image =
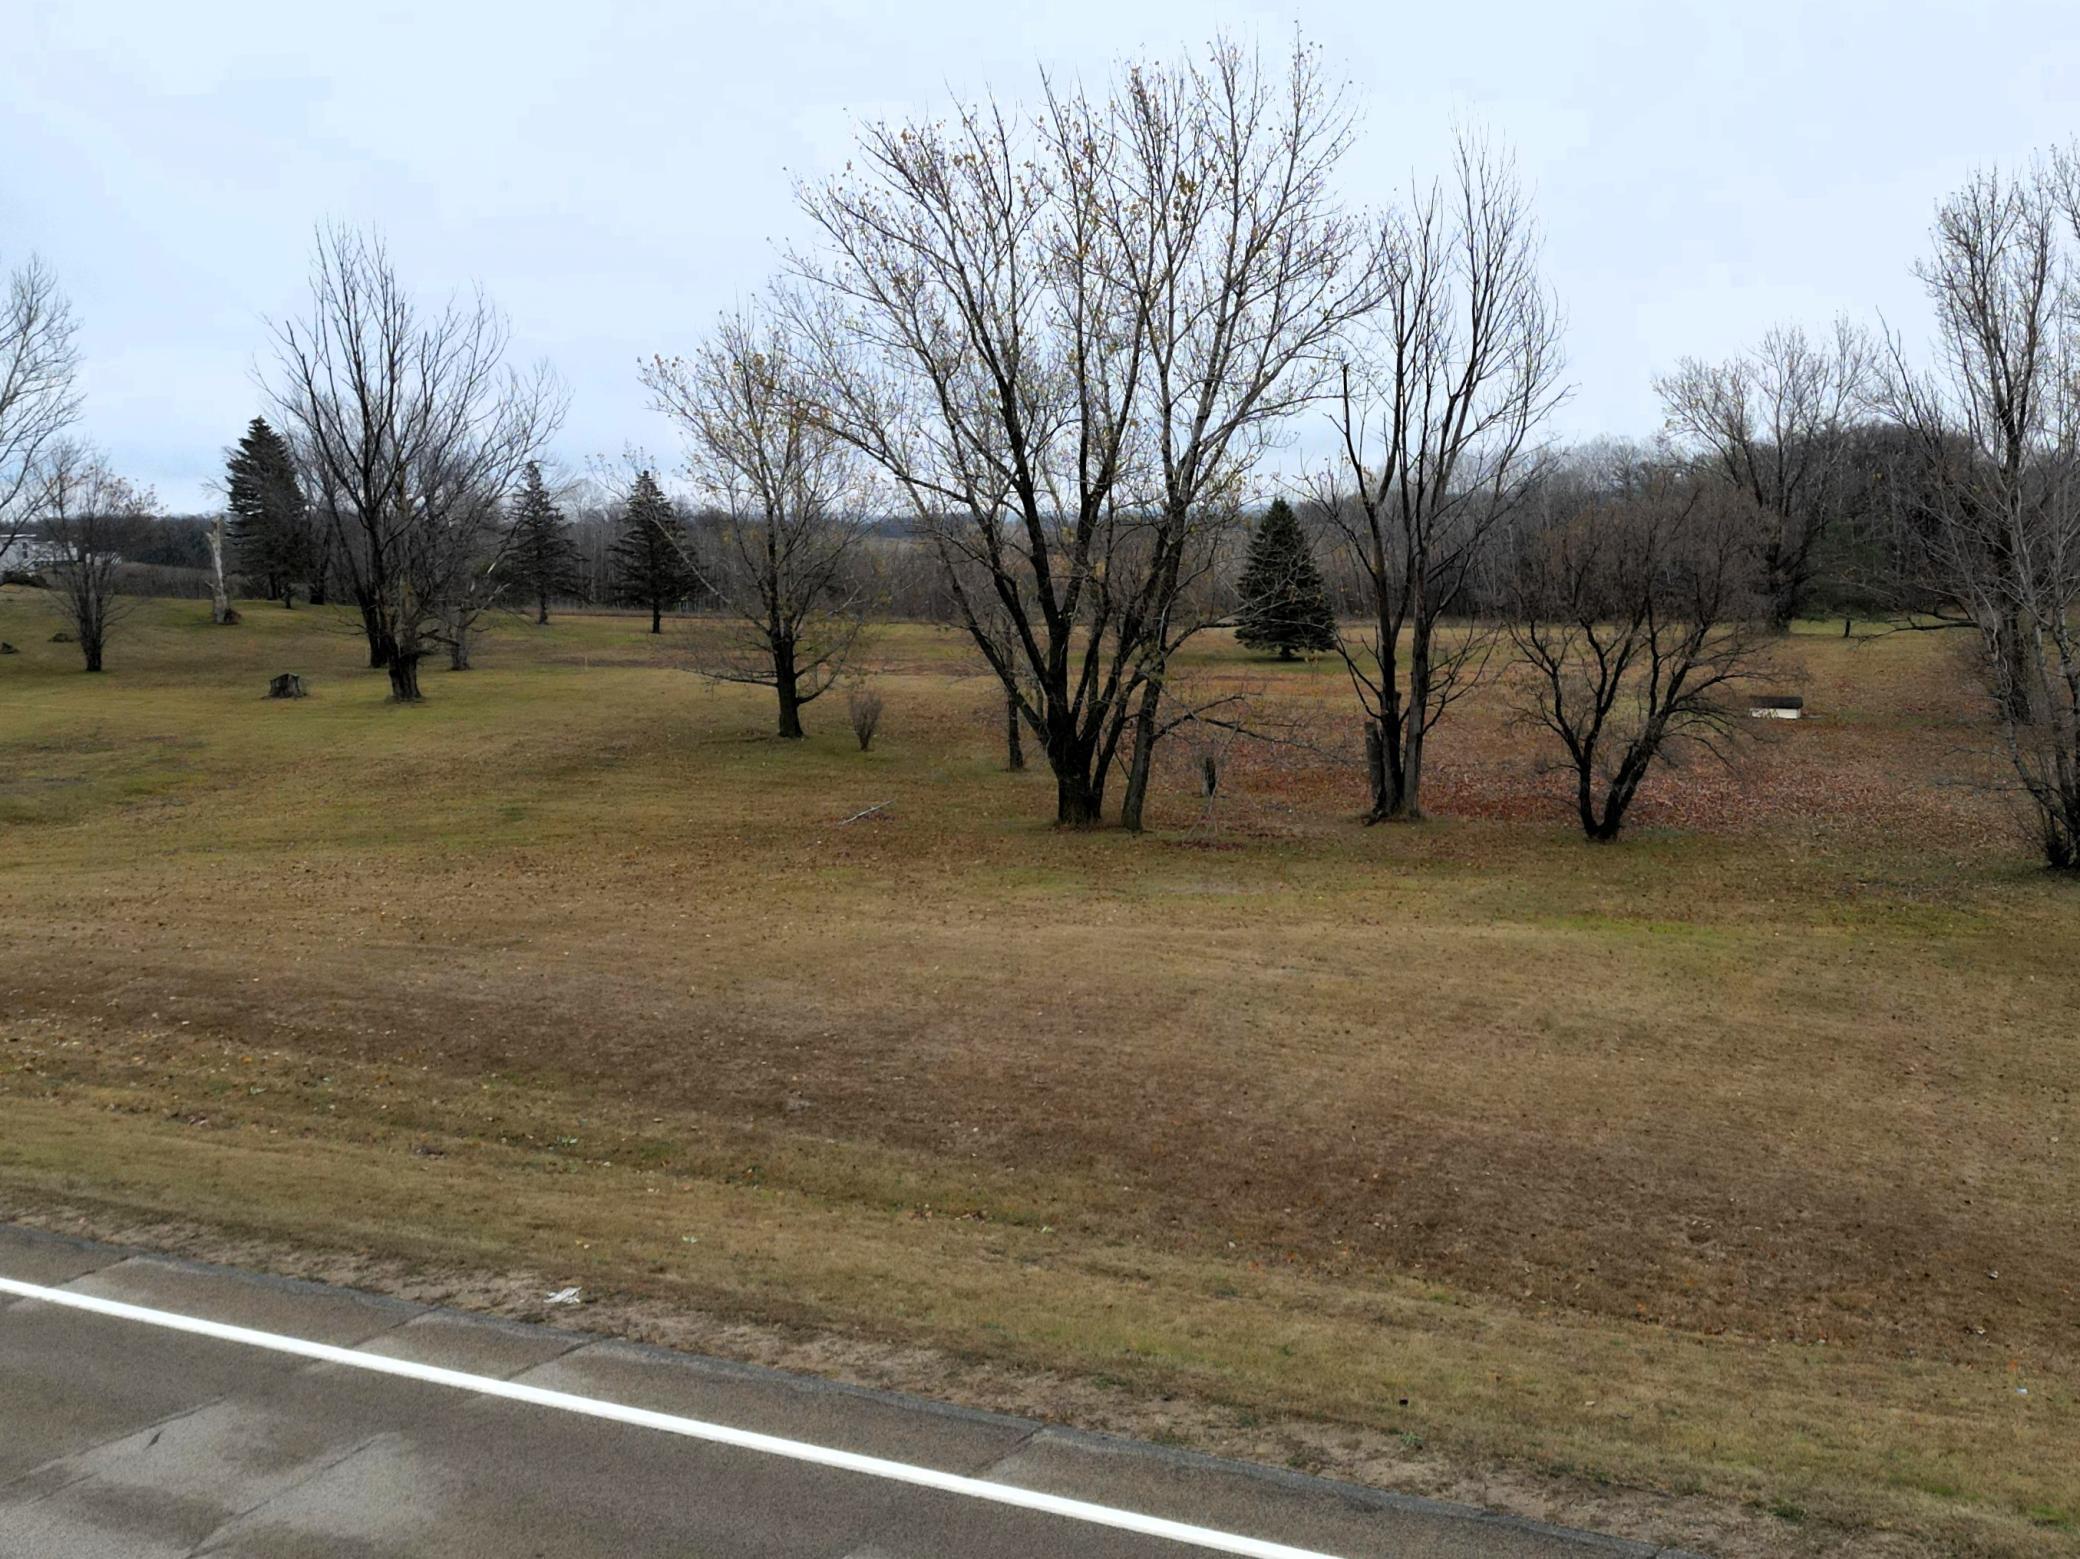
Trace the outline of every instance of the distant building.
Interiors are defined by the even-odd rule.
[[[0,547],[0,574],[37,571],[57,560],[58,549],[36,536],[24,536]]]

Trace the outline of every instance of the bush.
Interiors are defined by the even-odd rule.
[[[852,728],[858,740],[861,752],[870,749],[885,704],[882,696],[862,682],[854,686],[848,696],[848,711]]]

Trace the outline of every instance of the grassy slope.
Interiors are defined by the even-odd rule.
[[[693,678],[691,629],[651,641],[627,618],[502,625],[468,676],[429,672],[427,707],[391,709],[337,616],[253,606],[239,629],[213,630],[192,602],[146,605],[89,679],[32,596],[0,591],[0,751],[0,1184],[17,1207],[60,1199],[440,1262],[549,1270],[599,1288],[822,1326],[1421,1436],[1453,1453],[1737,1498],[1954,1545],[2027,1552],[2069,1539],[2076,1493],[2075,903],[2032,870],[1997,808],[1951,780],[1977,772],[1971,701],[1938,637],[1794,640],[1784,660],[1824,719],[1777,731],[1737,777],[1700,765],[1668,777],[1620,847],[1581,845],[1495,695],[1440,733],[1432,826],[1360,830],[1351,774],[1293,748],[1231,752],[1218,834],[1200,817],[1180,742],[1149,839],[1053,833],[1045,776],[997,773],[992,698],[945,634],[891,629],[875,645],[890,706],[879,751],[856,753],[831,704],[812,706],[810,743],[772,742],[758,693]],[[1210,644],[1190,673],[1341,728],[1349,695],[1328,668],[1267,668]],[[257,696],[274,670],[304,670],[317,696],[286,706]]]

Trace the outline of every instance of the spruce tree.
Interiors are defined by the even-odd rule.
[[[1334,620],[1321,574],[1291,506],[1283,498],[1272,502],[1253,535],[1240,588],[1237,639],[1252,649],[1278,649],[1280,660],[1292,660],[1296,651],[1318,652],[1335,647]]]
[[[662,492],[650,470],[640,472],[631,491],[619,536],[612,545],[610,556],[614,580],[624,600],[649,607],[652,614],[651,633],[661,633],[662,611],[685,593],[689,577],[684,526],[676,506]]]
[[[296,586],[312,566],[309,515],[290,448],[263,418],[255,417],[227,462],[227,506],[231,515],[229,530],[242,571],[264,579],[268,596],[292,608]]]
[[[577,549],[566,528],[564,516],[543,483],[538,462],[529,462],[524,470],[521,488],[513,503],[513,519],[509,532],[507,555],[514,578],[538,606],[538,624],[548,624],[551,597],[582,595]]]

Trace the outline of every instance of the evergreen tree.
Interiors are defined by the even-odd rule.
[[[584,593],[577,549],[566,528],[564,514],[551,497],[542,480],[539,463],[529,462],[524,470],[521,488],[513,504],[514,516],[509,532],[507,554],[514,579],[538,605],[538,624],[548,624],[551,596],[576,596]]]
[[[1254,533],[1240,587],[1241,602],[1237,632],[1238,641],[1253,649],[1278,649],[1280,660],[1292,660],[1296,651],[1321,652],[1335,647],[1334,620],[1322,577],[1292,507],[1282,498],[1272,502]]]
[[[227,505],[231,515],[229,530],[242,571],[265,580],[268,597],[281,599],[285,607],[293,607],[295,587],[312,566],[312,548],[308,510],[289,446],[263,418],[255,417],[227,463]]]
[[[660,633],[663,610],[684,596],[689,582],[684,524],[675,505],[662,492],[650,470],[638,473],[619,532],[609,554],[616,586],[624,600],[649,607],[652,615],[651,633]]]

